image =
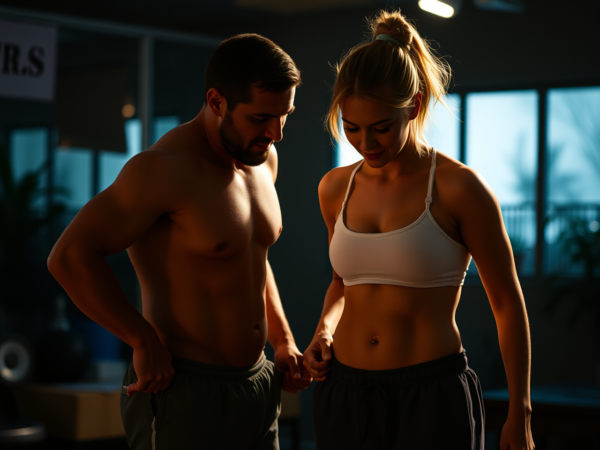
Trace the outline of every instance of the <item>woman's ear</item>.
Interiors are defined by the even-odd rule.
[[[409,117],[409,121],[415,119],[418,115],[420,111],[422,103],[422,93],[418,92],[414,99],[414,101],[413,108]]]
[[[227,101],[219,91],[215,88],[211,88],[206,94],[206,102],[213,114],[217,117],[224,117],[225,113],[227,110]]]

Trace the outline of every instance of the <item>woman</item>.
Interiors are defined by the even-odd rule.
[[[354,165],[333,169],[320,181],[319,196],[322,213],[329,231],[333,279],[326,295],[322,315],[312,342],[304,354],[304,363],[315,380],[314,414],[318,449],[484,449],[484,414],[479,381],[468,365],[454,317],[470,256],[475,260],[496,320],[509,387],[510,401],[508,418],[501,433],[502,450],[534,449],[530,428],[531,405],[529,395],[530,347],[527,315],[499,205],[489,186],[475,171],[429,147],[423,137],[431,97],[443,103],[450,69],[431,53],[427,44],[399,12],[381,12],[371,21],[374,40],[351,49],[339,66],[328,121],[333,136],[339,139],[339,111],[347,139],[365,159]]]

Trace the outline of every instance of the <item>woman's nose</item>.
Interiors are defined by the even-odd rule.
[[[364,132],[361,137],[360,148],[361,151],[368,151],[372,149],[376,146],[376,140],[372,133]]]

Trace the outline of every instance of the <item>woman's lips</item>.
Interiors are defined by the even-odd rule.
[[[363,153],[363,154],[366,159],[373,160],[377,159],[384,153],[382,150],[381,152],[375,153]]]

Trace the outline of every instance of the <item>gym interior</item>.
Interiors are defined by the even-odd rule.
[[[436,149],[481,172],[496,194],[513,250],[530,320],[532,351],[532,427],[536,448],[543,450],[592,449],[600,445],[597,429],[600,418],[600,66],[596,43],[600,42],[600,2],[589,0],[443,0],[454,9],[452,17],[443,17],[422,9],[423,0],[213,0],[48,2],[40,0],[0,0],[0,443],[0,447],[51,449],[128,449],[120,423],[117,387],[133,352],[130,348],[83,316],[49,273],[45,259],[57,238],[85,203],[110,185],[129,158],[149,147],[167,131],[194,118],[203,105],[204,72],[212,51],[223,39],[241,33],[258,33],[274,41],[294,59],[304,78],[295,98],[296,110],[285,125],[283,141],[277,143],[279,170],[276,185],[285,229],[269,254],[285,312],[301,352],[311,342],[331,277],[326,228],[320,212],[316,187],[330,169],[355,162],[358,156],[347,142],[333,142],[323,123],[331,97],[335,63],[366,36],[365,18],[382,8],[398,6],[453,69],[448,98],[450,111],[436,105],[428,140]],[[475,264],[470,264],[456,318],[469,362],[481,380],[486,406],[486,449],[495,450],[508,405],[507,386],[494,318]],[[306,391],[285,398],[280,429],[281,449],[315,449],[312,408],[313,383]],[[107,258],[129,302],[140,309],[140,289],[125,251]],[[10,424],[25,423],[15,435]],[[31,82],[41,79],[43,86],[31,87]],[[274,354],[267,343],[267,358]]]

